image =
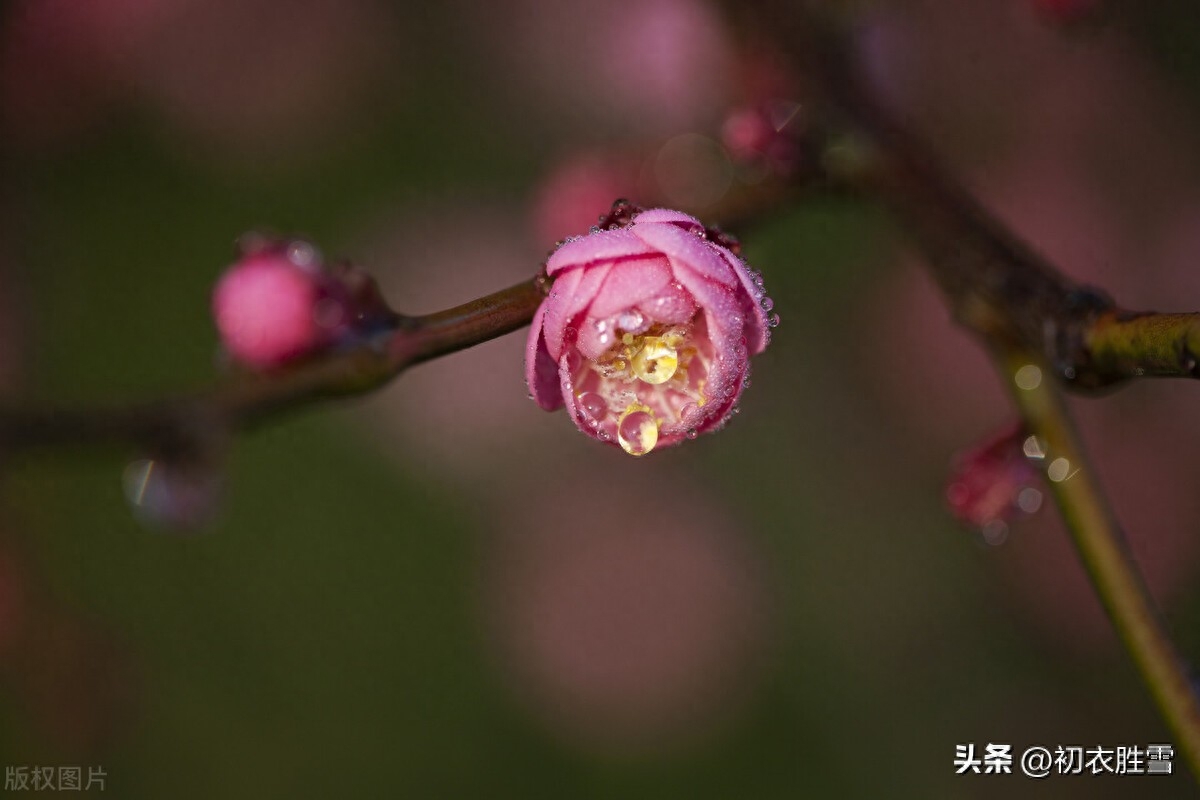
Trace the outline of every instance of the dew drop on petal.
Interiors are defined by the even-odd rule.
[[[646,406],[635,404],[629,406],[621,416],[617,428],[618,442],[629,455],[641,456],[653,450],[658,440],[658,423],[652,411]]]
[[[768,325],[772,328],[778,327],[780,323],[780,315],[776,313],[771,315],[768,319]]]
[[[643,315],[635,309],[631,309],[621,313],[617,318],[616,323],[617,327],[624,331],[636,334],[645,331],[645,319]]]
[[[765,311],[771,311],[774,305],[772,299],[768,296],[764,295],[761,300],[760,303],[761,308]]]
[[[578,406],[584,416],[593,427],[598,426],[608,412],[608,406],[606,400],[597,392],[583,392],[578,397]]]
[[[678,355],[676,349],[659,337],[645,337],[642,348],[633,356],[632,363],[633,372],[639,380],[654,385],[665,383],[674,375],[678,367]]]

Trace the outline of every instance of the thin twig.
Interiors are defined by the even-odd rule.
[[[397,315],[392,328],[346,348],[324,353],[296,365],[265,373],[240,373],[209,389],[177,397],[108,408],[54,409],[38,407],[0,409],[0,448],[8,452],[19,448],[129,444],[154,452],[189,447],[193,438],[210,426],[234,429],[250,426],[275,414],[332,398],[364,394],[385,384],[414,364],[478,344],[528,325],[546,293],[542,276],[438,313],[415,317]]]
[[[1070,419],[1057,385],[1051,380],[1024,380],[1021,385],[1008,381],[1029,432],[1039,438],[1049,484],[1089,576],[1118,633],[1173,734],[1175,743],[1182,751],[1196,775],[1200,775],[1200,707],[1186,664],[1175,648],[1143,582],[1121,530],[1105,498]],[[1031,364],[1042,371],[1047,366],[1035,356],[1006,350],[997,356],[998,367],[1008,376]]]
[[[1194,373],[1192,316],[1146,318],[1121,314],[1105,294],[1070,281],[1011,234],[950,179],[933,157],[868,94],[844,55],[844,39],[832,14],[837,4],[782,0],[760,0],[736,4],[739,17],[756,11],[760,30],[771,30],[808,81],[813,101],[824,104],[827,117],[846,125],[855,157],[826,160],[829,167],[845,169],[841,176],[887,206],[924,251],[928,265],[960,323],[979,336],[998,359],[1007,378],[1028,362],[1072,388],[1096,388],[1137,374],[1138,366],[1164,374],[1169,368]],[[1094,587],[1197,777],[1200,781],[1200,712],[1187,673],[1163,626],[1074,433],[1057,387],[1047,376],[1035,389],[1016,392],[1017,401],[1032,430],[1046,439],[1050,454],[1054,493]]]

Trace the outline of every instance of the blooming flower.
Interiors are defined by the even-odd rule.
[[[723,426],[734,410],[742,389],[749,383],[749,356],[764,350],[778,315],[767,316],[773,304],[763,291],[761,276],[751,271],[727,245],[737,245],[684,213],[663,209],[635,212],[618,205],[605,228],[563,243],[548,259],[545,270],[555,283],[534,318],[526,349],[526,378],[533,398],[547,411],[565,405],[579,429],[600,441],[615,442],[635,457]]]

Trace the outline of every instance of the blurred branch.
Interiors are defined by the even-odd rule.
[[[441,312],[420,316],[396,315],[392,328],[345,349],[329,351],[293,366],[266,373],[241,373],[211,388],[188,395],[104,409],[0,408],[0,447],[7,451],[17,448],[95,445],[128,443],[156,453],[192,450],[209,431],[247,427],[269,416],[328,399],[364,394],[384,385],[412,365],[476,345],[528,325],[546,293],[545,278],[539,277]]]
[[[1142,580],[1128,546],[1083,451],[1056,383],[1045,380],[1023,382],[1019,388],[1012,380],[1009,384],[1029,432],[1040,439],[1048,481],[1085,567],[1110,618],[1172,732],[1175,741],[1191,764],[1194,774],[1200,774],[1200,706],[1185,662],[1176,650]],[[1045,365],[1029,354],[1004,350],[997,355],[998,365],[1008,376],[1031,364],[1043,370]]]
[[[1118,310],[1105,294],[1067,279],[998,223],[949,177],[927,150],[870,97],[845,56],[846,31],[839,30],[841,5],[813,0],[755,0],[731,5],[730,19],[749,20],[757,35],[780,44],[808,85],[810,102],[818,103],[831,124],[849,131],[843,145],[826,153],[825,166],[837,177],[886,204],[921,247],[958,321],[979,336],[995,355],[1006,377],[1030,363],[1038,368],[1039,379],[1014,391],[1029,430],[1046,440],[1048,475],[1057,501],[1096,591],[1196,775],[1200,779],[1200,707],[1182,662],[1170,640],[1078,441],[1056,385],[1040,376],[1048,369],[1071,388],[1096,388],[1139,374],[1196,375],[1194,315],[1129,314]]]
[[[1200,377],[1200,370],[1197,365],[1200,358],[1200,313],[1173,314],[1144,313],[1138,314],[1114,312],[1101,314],[1087,330],[1085,345],[1091,369],[1114,380],[1143,376]]]

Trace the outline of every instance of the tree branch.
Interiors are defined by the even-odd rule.
[[[1188,671],[1152,601],[1121,530],[1103,494],[1071,422],[1058,387],[1048,379],[1009,384],[1028,431],[1041,440],[1048,483],[1098,595],[1167,724],[1195,774],[1200,774],[1200,704],[1194,692]],[[997,353],[997,365],[1007,376],[1030,364],[1044,370],[1046,365],[1034,355],[1010,350]]]
[[[423,316],[396,315],[392,328],[345,349],[329,351],[295,365],[267,373],[241,373],[211,388],[183,396],[106,409],[0,408],[0,447],[6,451],[33,447],[131,444],[156,453],[190,450],[212,428],[244,428],[275,414],[333,398],[364,394],[385,384],[413,365],[487,341],[529,324],[547,289],[546,280],[540,275],[534,279],[450,309]]]
[[[737,5],[738,16],[756,12],[759,30],[770,30],[809,83],[813,101],[822,102],[834,125],[839,117],[849,132],[852,157],[827,158],[824,163],[838,176],[888,206],[921,248],[958,321],[981,338],[1008,379],[1028,363],[1058,376],[1067,387],[1093,389],[1140,374],[1195,374],[1195,315],[1137,315],[1118,311],[1107,295],[1069,280],[1019,241],[958,187],[922,146],[870,97],[843,53],[845,38],[837,28],[836,3],[761,1]],[[1014,389],[1017,402],[1031,431],[1047,440],[1050,485],[1096,591],[1198,780],[1200,776],[1200,709],[1185,668],[1169,638],[1079,444],[1056,386],[1040,378],[1030,390]]]

